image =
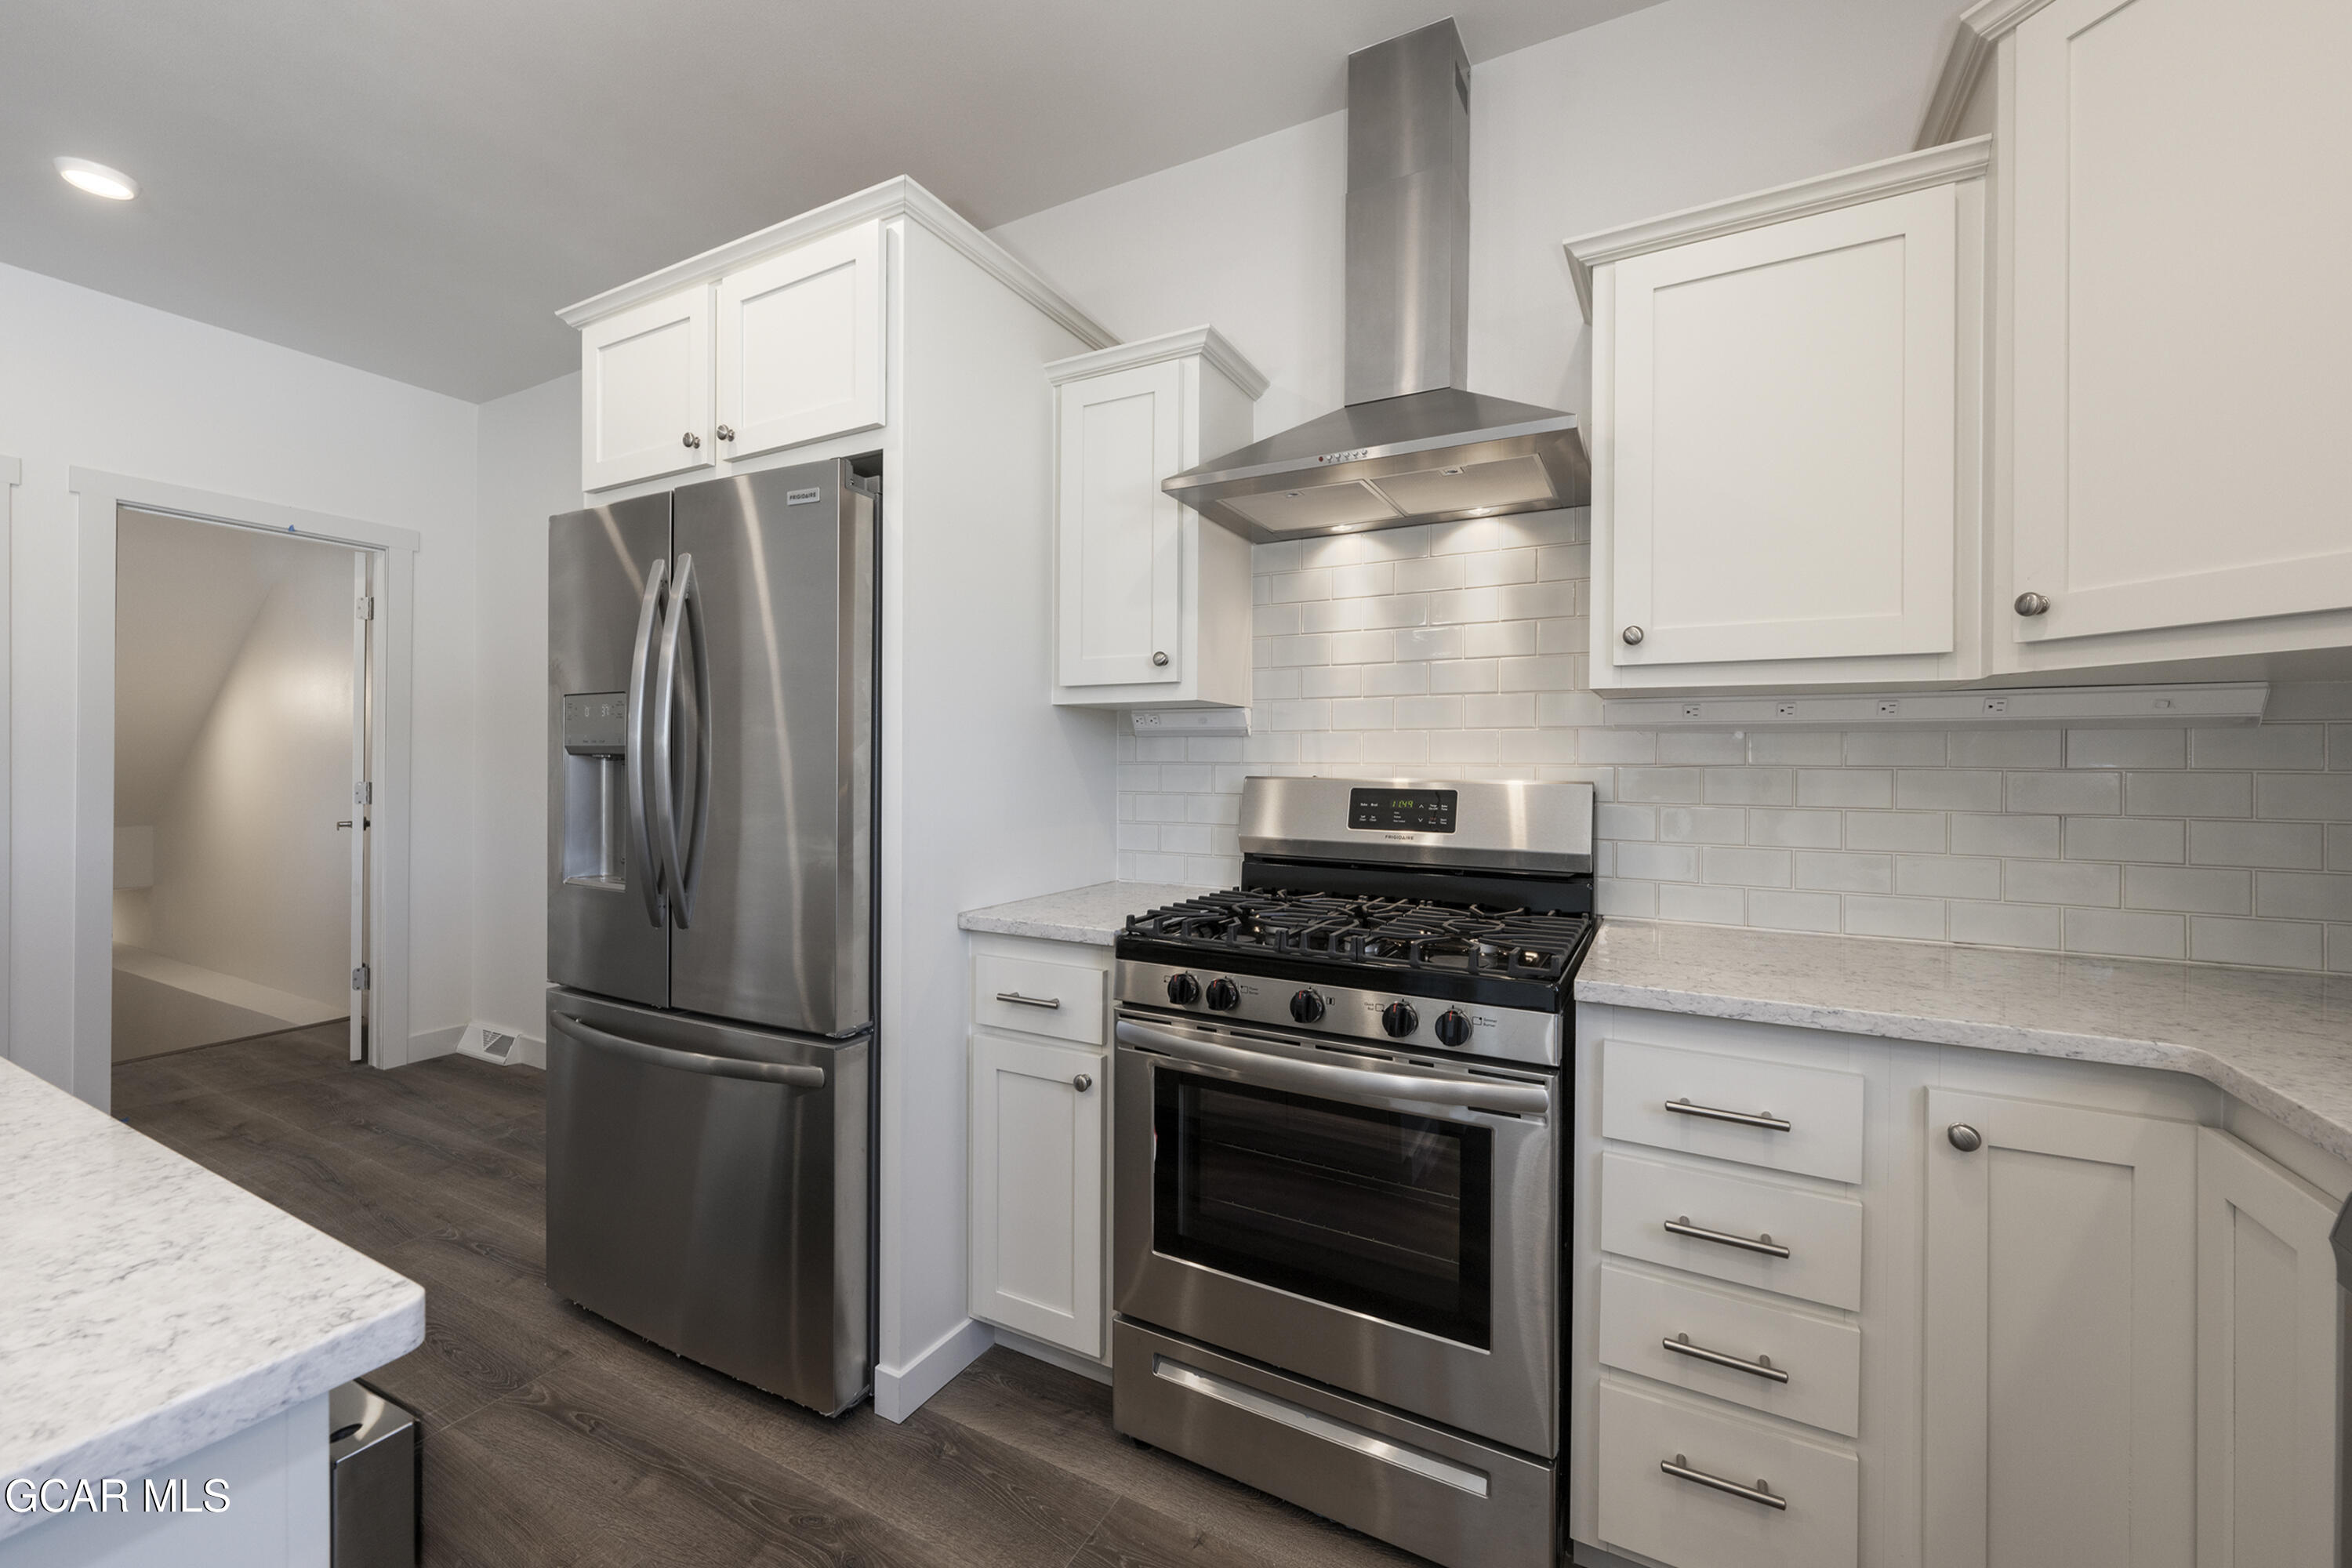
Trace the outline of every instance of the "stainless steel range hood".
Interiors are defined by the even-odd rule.
[[[1590,466],[1575,415],[1462,390],[1467,363],[1469,65],[1451,17],[1349,56],[1345,407],[1169,478],[1163,489],[1222,524],[1258,542],[1582,505],[1590,499]]]

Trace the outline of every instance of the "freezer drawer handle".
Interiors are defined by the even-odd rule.
[[[1335,1067],[1253,1050],[1240,1049],[1121,1020],[1115,1028],[1119,1044],[1161,1052],[1175,1058],[1230,1073],[1237,1081],[1299,1091],[1364,1095],[1391,1100],[1540,1117],[1549,1111],[1549,1091],[1537,1086],[1485,1079],[1434,1078]]]
[[[1782,1511],[1788,1509],[1787,1500],[1770,1490],[1767,1482],[1760,1478],[1753,1488],[1690,1467],[1685,1455],[1677,1453],[1672,1459],[1660,1461],[1660,1468],[1665,1474]]]
[[[1017,992],[1000,992],[996,997],[999,1002],[1045,1009],[1058,1010],[1063,1005],[1058,997],[1048,998],[1032,997]]]
[[[1772,1365],[1769,1356],[1759,1356],[1753,1362],[1694,1343],[1687,1333],[1662,1340],[1663,1348],[1668,1352],[1714,1365],[1743,1372],[1780,1384],[1786,1384],[1790,1380],[1789,1373]]]
[[[820,1089],[825,1086],[826,1075],[823,1068],[809,1065],[773,1063],[707,1055],[629,1039],[590,1026],[578,1018],[558,1013],[550,1015],[555,1026],[582,1043],[656,1066],[717,1076],[780,1083],[790,1087]]]
[[[1749,1113],[1697,1104],[1685,1099],[1664,1101],[1664,1109],[1669,1112],[1690,1117],[1777,1131],[1790,1131],[1793,1123],[1765,1112]]]
[[[1788,1247],[1773,1242],[1768,1232],[1754,1238],[1693,1225],[1686,1215],[1664,1222],[1664,1229],[1671,1234],[1780,1258],[1789,1258],[1792,1254]]]

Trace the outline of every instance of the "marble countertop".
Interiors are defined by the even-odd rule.
[[[1109,881],[964,912],[958,921],[962,930],[1110,946],[1128,916],[1214,890],[1204,888],[1133,881]]]
[[[13,1064],[0,1060],[0,1488],[17,1479],[136,1477],[310,1399],[417,1346],[424,1337],[423,1289]],[[0,1537],[38,1523],[47,1516],[0,1509]]]
[[[2098,959],[1894,941],[1606,919],[1575,983],[1575,998],[1587,1002],[2179,1071],[2204,1079],[2339,1157],[2352,1161],[2352,977],[2168,962]]]

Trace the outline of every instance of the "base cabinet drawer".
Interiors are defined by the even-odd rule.
[[[1603,1137],[1853,1184],[1862,1181],[1865,1079],[1855,1073],[1620,1040],[1603,1042],[1601,1133]]]
[[[1850,1437],[1858,1431],[1861,1332],[1857,1325],[1757,1300],[1693,1281],[1662,1278],[1613,1263],[1602,1264],[1598,1320],[1599,1360],[1604,1364]]]
[[[1602,1157],[1601,1245],[1605,1251],[1848,1310],[1858,1310],[1861,1304],[1862,1205],[1857,1200],[1709,1169],[1650,1160],[1612,1150]]]
[[[1634,1552],[1677,1568],[1854,1568],[1858,1559],[1859,1466],[1853,1452],[1738,1416],[1706,1410],[1678,1399],[1613,1383],[1602,1384],[1599,1409],[1599,1531],[1603,1545]]]
[[[1046,1037],[1078,1044],[1099,1045],[1105,1043],[1105,973],[1097,968],[983,952],[973,959],[972,1022],[982,1026]]]

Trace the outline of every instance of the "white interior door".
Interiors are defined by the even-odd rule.
[[[2344,187],[2352,129],[2343,75],[2352,53],[2352,6],[2332,0],[2055,0],[2019,26],[2015,41],[2013,418],[2013,573],[2002,607],[2018,643],[2352,607],[2352,516],[2336,453],[2352,419],[2352,290],[2344,287]],[[2047,596],[2047,612],[2028,616],[2010,608],[2025,591]]]
[[[2184,1122],[1934,1089],[1927,1092],[1927,1289],[1924,1462],[1927,1568],[2189,1568],[2194,1561],[2196,1467],[2196,1126]]]
[[[583,329],[583,489],[590,490],[709,468],[715,460],[712,426],[711,287],[699,283],[614,314]]]
[[[717,328],[718,450],[732,459],[879,426],[884,422],[884,235],[878,219],[818,239],[725,278],[718,287]]]
[[[1948,184],[1630,258],[1614,268],[1613,610],[1608,645],[1617,666],[1943,653],[1954,648],[1958,197]]]
[[[2198,1163],[2199,1376],[2198,1568],[2334,1568],[2337,1564],[2339,1291],[2328,1234],[2336,1211],[2325,1194],[2223,1132],[2200,1129]]]
[[[352,783],[350,843],[350,947],[352,986],[349,1036],[350,1060],[366,1061],[373,989],[367,937],[368,866],[373,812],[371,763],[372,672],[371,649],[376,596],[373,581],[372,552],[353,551],[354,605],[352,672]]]
[[[1160,489],[1161,480],[1179,469],[1183,433],[1182,364],[1165,361],[1063,384],[1058,390],[1058,491],[1056,510],[1058,674],[1064,686],[1168,683],[1182,679],[1182,518],[1181,503]]]

